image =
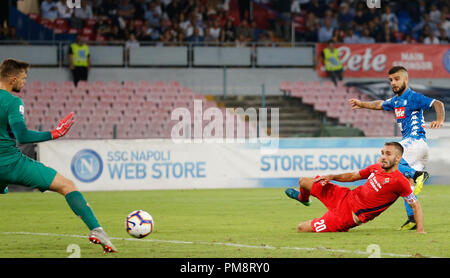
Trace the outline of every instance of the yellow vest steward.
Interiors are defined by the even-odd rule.
[[[73,66],[78,67],[88,67],[89,48],[87,44],[79,45],[75,43],[74,42],[71,46],[72,52]]]
[[[323,50],[325,62],[325,67],[326,71],[334,71],[342,69],[343,67],[340,61],[338,51],[336,48],[332,53],[329,48],[326,48]]]

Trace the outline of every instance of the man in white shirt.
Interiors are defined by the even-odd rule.
[[[331,25],[331,18],[326,17],[324,21],[324,25],[320,27],[318,34],[319,43],[320,42],[326,42],[330,41],[333,36],[334,29]]]
[[[56,5],[58,13],[58,18],[69,19],[72,17],[73,11],[74,9],[69,8],[66,0],[60,0]]]
[[[55,3],[51,0],[46,0],[41,3],[41,17],[44,18],[52,20],[56,19],[58,16],[58,11]]]
[[[76,8],[74,14],[75,17],[81,19],[89,19],[93,18],[93,13],[92,9],[90,5],[87,5],[86,1],[81,1],[81,8]]]
[[[430,32],[428,36],[424,39],[424,44],[439,44],[440,42],[438,38],[436,37],[434,32]]]

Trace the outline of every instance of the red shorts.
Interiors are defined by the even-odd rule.
[[[357,226],[353,218],[352,211],[349,202],[349,193],[352,191],[346,187],[342,187],[329,182],[323,186],[320,182],[318,183],[314,183],[311,189],[311,195],[319,199],[329,210],[320,218],[313,219],[311,222],[311,227],[314,232],[346,232],[351,228]]]

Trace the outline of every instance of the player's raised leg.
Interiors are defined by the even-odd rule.
[[[286,195],[291,198],[298,201],[304,205],[306,206],[310,206],[311,204],[310,195],[310,191],[312,187],[313,181],[315,179],[308,177],[304,177],[306,178],[300,178],[299,181],[299,190],[297,190],[293,188],[289,188],[285,190]]]
[[[117,252],[117,250],[111,242],[108,236],[99,223],[92,209],[82,194],[75,185],[72,181],[57,173],[50,186],[49,190],[62,194],[65,198],[69,206],[76,215],[79,216],[89,229],[91,232],[89,238],[89,240],[93,243],[102,245],[105,252]]]
[[[416,170],[410,166],[404,158],[402,158],[398,166],[399,171],[409,180],[414,193],[417,196],[422,189],[425,182],[429,177],[429,172]],[[416,225],[414,217],[414,212],[410,205],[404,199],[404,204],[407,216],[407,219],[404,224],[401,225],[399,229],[402,230],[412,230],[416,229]]]

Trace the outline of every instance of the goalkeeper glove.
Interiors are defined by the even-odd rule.
[[[61,120],[60,121],[56,129],[51,131],[52,137],[53,140],[63,136],[67,133],[73,124],[74,122],[73,117],[74,113],[72,112],[65,117],[65,118]]]

